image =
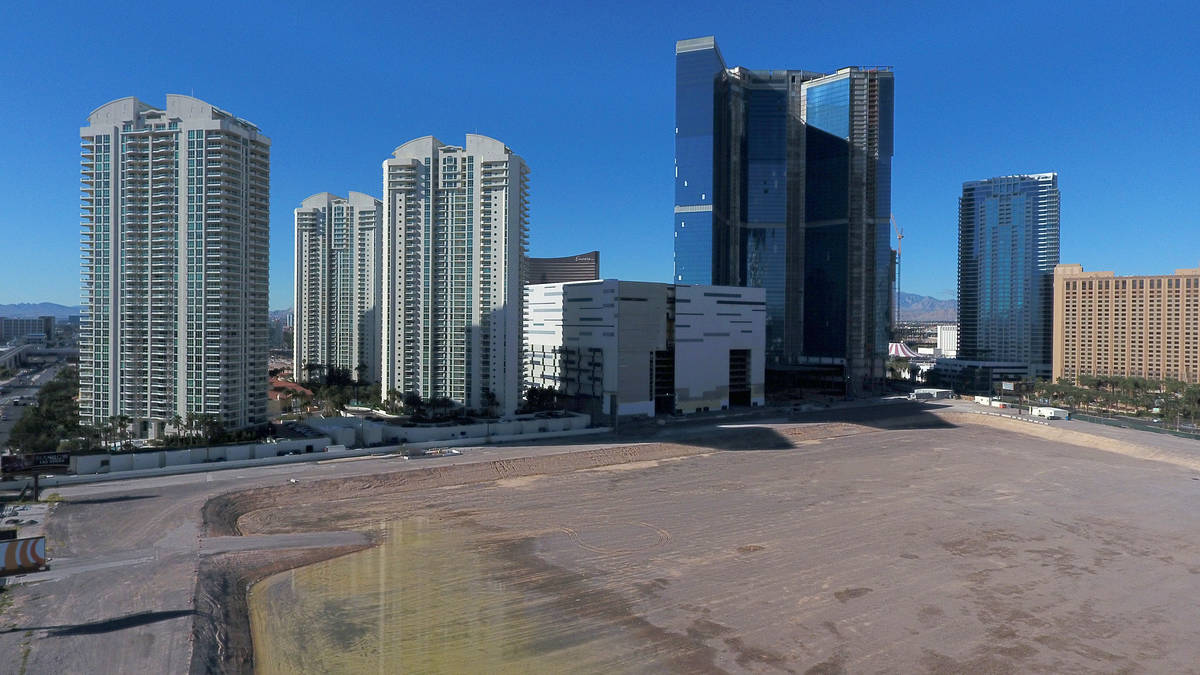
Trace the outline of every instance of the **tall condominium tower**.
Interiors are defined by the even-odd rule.
[[[959,251],[958,286],[959,340],[957,358],[961,360],[1027,363],[1032,375],[1049,376],[1052,359],[1054,267],[1059,263],[1060,197],[1055,173],[1005,176],[964,183],[959,205]]]
[[[190,96],[166,95],[166,109],[155,108],[129,96],[93,110],[82,130],[82,318],[80,344],[80,412],[83,423],[98,425],[115,416],[128,416],[139,435],[159,435],[175,416],[212,415],[228,429],[266,422],[269,187],[270,141],[253,124]]]
[[[484,136],[468,134],[464,147],[446,145],[430,135],[401,145],[383,164],[384,191],[383,280],[382,392],[385,397],[393,391],[448,398],[471,409],[494,405],[507,414],[519,406],[522,367],[522,285],[528,222],[528,169],[523,159],[501,142]]]
[[[298,379],[319,381],[337,369],[359,382],[380,382],[380,316],[379,301],[381,278],[382,232],[380,225],[383,214],[381,201],[364,193],[352,192],[345,199],[326,192],[309,196],[295,211],[295,290],[294,371]]]
[[[852,392],[882,384],[891,323],[890,175],[893,150],[893,73],[884,68],[844,68],[830,74],[798,70],[761,71],[727,67],[713,37],[682,40],[676,43],[675,282],[762,287],[766,292],[767,369],[836,380]]]

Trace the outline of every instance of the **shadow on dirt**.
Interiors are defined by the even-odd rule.
[[[950,408],[945,404],[911,401],[906,401],[884,405],[848,408],[833,408],[810,410],[795,410],[788,417],[789,421],[795,423],[843,423],[856,424],[881,429],[948,429],[956,426],[935,415],[935,411]]]
[[[781,415],[778,410],[765,412],[761,415],[746,415],[726,420],[710,420],[705,424],[681,423],[653,426],[643,423],[641,432],[648,440],[673,443],[721,451],[781,450],[794,448],[797,432],[802,436],[823,425],[831,425],[829,435],[836,436],[869,431],[929,429],[953,429],[955,425],[934,414],[941,406],[908,401],[867,407],[837,408],[797,411]]]
[[[67,499],[64,503],[75,505],[90,505],[116,503],[133,501],[156,498],[158,494],[148,494],[146,495],[124,495],[108,497],[102,497],[83,499]]]
[[[53,626],[28,626],[11,628],[0,632],[6,633],[39,630],[49,631],[49,637],[64,637],[69,636],[103,634],[173,619],[195,615],[196,611],[192,609],[186,610],[175,610],[144,612],[95,622],[71,625]]]

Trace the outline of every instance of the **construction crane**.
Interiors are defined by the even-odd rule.
[[[901,274],[902,242],[904,236],[903,229],[898,226],[895,219],[894,214],[890,214],[890,222],[892,227],[896,232],[897,245],[896,266],[896,285],[895,308],[893,316],[893,323],[898,325],[899,323],[900,288]]]

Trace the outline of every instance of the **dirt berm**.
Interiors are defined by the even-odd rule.
[[[334,548],[285,551],[265,551],[230,553],[202,560],[199,566],[194,599],[193,646],[190,673],[196,675],[215,673],[253,673],[253,650],[250,628],[248,592],[255,583],[276,573],[313,564],[361,550],[367,547],[338,547]]]
[[[704,438],[703,446],[672,443],[646,443],[577,451],[566,451],[557,454],[438,466],[364,476],[306,482],[298,485],[252,489],[218,496],[207,502],[203,509],[203,520],[208,536],[244,535],[239,523],[241,517],[255,510],[334,500],[384,496],[393,493],[485,482],[524,476],[558,474],[594,467],[699,454],[716,450],[777,449],[793,447],[788,439],[768,428],[721,430]],[[302,527],[286,531],[304,531]]]

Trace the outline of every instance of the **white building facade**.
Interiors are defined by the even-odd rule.
[[[528,168],[523,159],[500,141],[484,136],[468,134],[464,146],[450,146],[429,135],[403,144],[383,163],[384,197],[383,268],[382,395],[415,393],[425,398],[447,398],[470,409],[493,408],[506,415],[520,407],[523,283],[528,221]]]
[[[650,415],[679,412],[684,413],[764,404],[766,291],[762,288],[682,285],[610,280],[527,286],[525,330],[526,386],[549,388],[559,393],[560,401],[595,416]]]
[[[192,414],[213,415],[226,429],[265,423],[267,388],[270,141],[253,124],[190,96],[168,95],[165,110],[151,106],[131,97],[115,100],[93,111],[82,129],[82,233],[81,278],[83,313],[80,338],[80,416],[84,424],[100,425],[116,416],[127,416],[136,434],[156,436],[175,418]]]
[[[337,368],[358,382],[379,382],[381,371],[381,338],[380,291],[382,278],[382,204],[380,200],[360,192],[351,192],[345,199],[326,192],[309,196],[295,211],[295,254],[294,371],[298,381],[319,381]]]
[[[957,324],[937,325],[936,350],[935,355],[938,357],[951,359],[956,358],[958,339],[958,328]]]

